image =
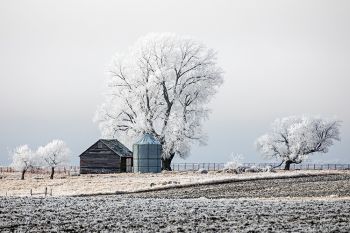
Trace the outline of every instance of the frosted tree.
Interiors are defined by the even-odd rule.
[[[25,174],[28,170],[33,168],[36,162],[36,158],[35,155],[28,145],[22,145],[16,148],[13,150],[12,155],[13,160],[11,166],[12,167],[16,170],[21,172],[21,180],[24,180]]]
[[[37,153],[47,167],[51,168],[51,172],[50,179],[53,179],[56,167],[66,164],[69,161],[70,151],[65,142],[61,140],[53,140],[53,141],[42,147],[38,147]]]
[[[272,125],[272,131],[269,133],[264,135],[257,139],[256,144],[258,151],[264,156],[268,158],[274,158],[281,159],[283,164],[285,162],[285,170],[289,170],[292,163],[299,164],[310,155],[316,153],[327,153],[330,146],[332,146],[334,141],[340,141],[340,134],[339,130],[340,126],[340,121],[318,117],[314,117],[300,116],[302,117],[293,116],[275,120]]]
[[[189,154],[190,148],[193,143],[205,144],[205,135],[202,130],[203,121],[207,119],[209,110],[207,104],[223,81],[221,68],[217,66],[216,53],[201,43],[190,38],[169,34],[150,34],[139,39],[136,43],[127,53],[115,55],[109,68],[108,88],[105,94],[105,101],[98,109],[94,120],[98,122],[103,138],[118,138],[128,146],[144,133],[151,133],[162,143],[162,169],[171,170],[171,162],[175,155],[185,157]]]

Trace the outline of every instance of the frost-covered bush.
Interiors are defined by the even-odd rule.
[[[250,167],[246,167],[244,168],[244,172],[249,172],[253,173],[260,172],[275,172],[275,170],[271,167],[273,166],[268,166],[261,168],[256,166],[252,166]]]
[[[273,167],[269,165],[270,166],[267,166],[263,168],[262,169],[263,172],[276,172],[274,168]]]
[[[251,167],[245,169],[245,172],[249,172],[253,173],[258,172],[262,172],[262,169],[259,168],[255,166],[251,166]]]
[[[205,169],[200,169],[196,172],[202,174],[206,174],[209,172]]]
[[[232,152],[231,157],[231,161],[227,162],[224,166],[224,170],[225,172],[240,173],[242,172],[242,167],[243,155],[241,154],[233,154]]]

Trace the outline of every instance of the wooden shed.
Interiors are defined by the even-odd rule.
[[[100,139],[80,155],[80,174],[99,173],[108,173],[131,172],[132,170],[132,161],[133,155],[131,151],[119,141],[115,139],[108,140],[104,139]]]

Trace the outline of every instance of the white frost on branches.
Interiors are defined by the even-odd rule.
[[[39,147],[37,151],[37,153],[42,159],[46,166],[51,167],[55,167],[54,168],[58,166],[68,164],[69,160],[70,151],[65,142],[61,140],[53,140],[53,141],[44,146]]]
[[[292,116],[275,120],[272,125],[272,131],[269,133],[264,135],[257,139],[256,144],[258,151],[264,156],[268,158],[273,158],[282,159],[282,161],[290,163],[300,163],[308,157],[308,155],[315,153],[328,153],[329,147],[333,145],[334,140],[340,141],[340,134],[339,129],[340,125],[340,121],[318,117],[299,116]]]
[[[216,53],[201,43],[187,37],[183,37],[172,34],[167,33],[163,34],[150,34],[138,40],[136,44],[125,54],[116,54],[109,68],[110,74],[105,102],[99,108],[95,117],[104,138],[119,138],[128,145],[145,132],[153,134],[161,143],[163,147],[163,158],[171,158],[176,154],[183,158],[187,155],[193,142],[205,143],[205,136],[202,130],[203,121],[208,117],[209,110],[206,105],[223,82],[222,71],[217,65]]]
[[[30,149],[28,145],[21,145],[14,149],[14,151],[12,153],[13,163],[12,161],[11,167],[12,167],[16,170],[21,172],[22,174],[22,178],[20,179],[24,179],[24,175],[26,171],[31,169],[35,166],[36,162],[36,157],[34,152]]]
[[[21,145],[14,149],[14,150],[12,153],[13,163],[12,161],[11,167],[15,168],[18,171],[27,170],[33,167],[35,163],[35,156],[33,152],[29,147],[28,145]]]

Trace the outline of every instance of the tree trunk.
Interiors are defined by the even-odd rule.
[[[51,172],[50,179],[53,179],[54,175],[54,167],[51,167]]]
[[[26,170],[22,170],[21,179],[22,180],[24,180],[24,177]]]
[[[290,170],[290,165],[294,162],[290,161],[286,161],[285,163],[285,167],[284,170]]]
[[[174,158],[175,154],[176,153],[171,153],[169,157],[165,158],[162,157],[162,170],[172,171],[171,166],[172,159]]]

